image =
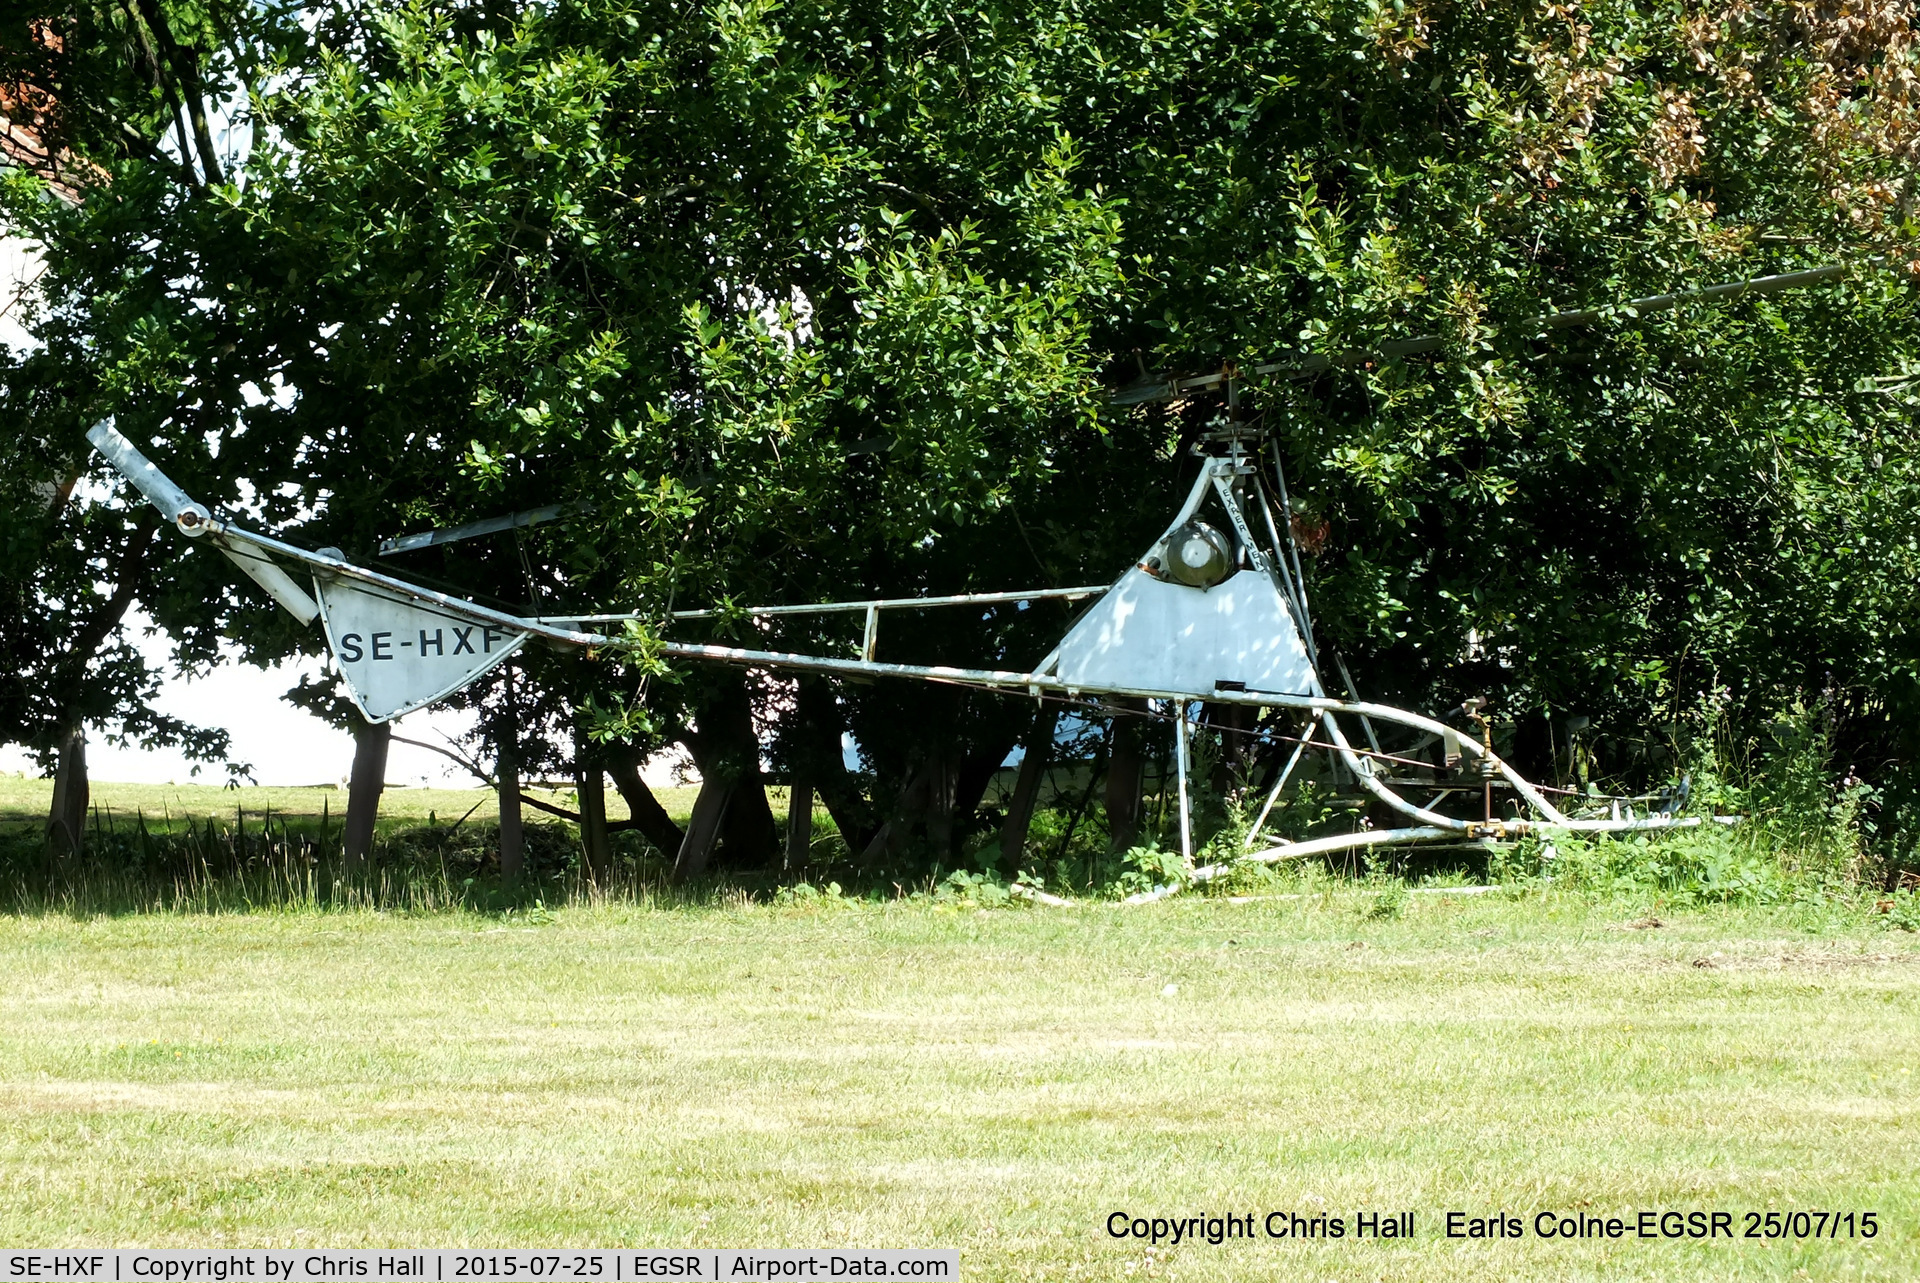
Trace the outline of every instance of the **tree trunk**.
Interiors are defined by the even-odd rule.
[[[702,875],[707,867],[735,786],[733,782],[716,777],[705,777],[703,781],[670,875],[670,881],[677,886]]]
[[[968,755],[962,763],[956,777],[953,811],[956,820],[972,824],[987,791],[1018,741],[1018,735],[1006,734],[1003,739],[997,740],[979,751]]]
[[[1043,778],[1051,759],[1054,733],[1058,718],[1058,708],[1044,706],[1037,714],[1026,744],[1026,752],[1020,765],[1014,793],[1002,831],[1002,864],[1009,873],[1018,873],[1023,855],[1027,835]]]
[[[782,846],[782,834],[773,814],[765,786],[765,779],[757,764],[758,743],[753,741],[756,758],[753,770],[735,782],[734,790],[722,822],[721,845],[730,868],[758,868],[771,866],[779,857]]]
[[[1105,803],[1109,824],[1111,851],[1123,854],[1137,843],[1141,810],[1144,769],[1143,737],[1145,728],[1143,718],[1123,714],[1115,719],[1106,789]],[[1123,705],[1144,711],[1144,701],[1128,700]]]
[[[936,857],[943,860],[952,857],[954,850],[954,822],[958,765],[951,746],[936,751],[929,763],[929,779],[926,800],[926,827],[928,842]]]
[[[799,679],[796,712],[798,719],[799,765],[812,781],[850,852],[862,851],[875,834],[869,806],[845,764],[841,738],[845,728],[831,686],[821,677],[803,676]]]
[[[576,786],[584,860],[589,880],[597,887],[607,887],[612,871],[612,854],[606,814],[604,769],[584,740],[576,740]]]
[[[916,819],[927,811],[929,792],[938,769],[936,762],[926,761],[913,768],[901,789],[888,819],[880,825],[861,853],[860,863],[869,870],[875,869],[904,848],[911,835]]]
[[[86,822],[90,797],[84,725],[75,724],[61,740],[47,828],[48,839],[55,854],[79,855],[84,849]]]
[[[355,751],[350,782],[344,841],[345,860],[349,869],[358,869],[370,854],[384,781],[392,731],[389,723],[372,724],[363,723],[355,728]]]
[[[496,771],[499,813],[500,868],[503,881],[510,886],[517,885],[524,875],[525,853],[519,767],[517,710],[513,702],[512,678],[510,672],[507,679],[505,712],[502,719]]]
[[[626,755],[608,763],[607,770],[628,808],[632,827],[642,834],[663,856],[673,856],[678,852],[686,837],[641,777],[638,758]]]
[[[525,851],[519,767],[515,754],[502,752],[497,765],[499,817],[500,866],[503,882],[516,886],[525,874]]]
[[[813,790],[810,781],[797,777],[790,786],[783,872],[807,867],[811,851]]]
[[[194,139],[202,165],[204,185],[211,187],[222,183],[223,175],[209,122],[206,103],[197,63],[197,51],[189,45],[183,46],[177,41],[157,0],[141,0],[139,7],[159,49],[166,58],[180,97],[180,107],[194,127]]]
[[[133,530],[114,562],[113,575],[117,583],[111,596],[71,635],[69,648],[52,685],[76,699],[86,681],[86,668],[103,643],[125,616],[145,579],[147,560],[157,545],[155,535],[161,520],[157,510],[143,504]],[[61,741],[48,829],[51,850],[65,849],[76,854],[84,849],[86,821],[90,799],[83,724],[77,717]]]
[[[729,786],[728,800],[720,819],[719,846],[727,861],[733,867],[766,867],[778,860],[781,841],[767,798],[760,763],[760,746],[753,726],[749,693],[743,675],[729,673],[700,709],[695,729],[683,737],[705,781],[712,780]]]

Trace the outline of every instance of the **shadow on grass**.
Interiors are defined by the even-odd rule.
[[[935,899],[994,906],[1045,887],[1078,898],[1117,899],[1154,880],[1099,850],[1048,861],[1014,886],[996,870],[925,856],[892,870],[861,866],[836,833],[819,839],[807,869],[722,870],[689,886],[671,884],[671,858],[628,830],[615,834],[610,868],[589,871],[575,826],[556,822],[525,826],[525,873],[510,884],[500,874],[498,824],[455,820],[380,831],[369,860],[348,862],[337,823],[235,810],[233,817],[149,827],[144,818],[97,814],[83,854],[57,851],[39,834],[0,834],[0,914],[84,919],[157,913],[315,913],[350,911],[420,915],[462,913],[533,919],[562,906],[620,904],[649,909],[723,906],[756,901]],[[1713,904],[1848,904],[1878,895],[1886,870],[1786,853],[1767,832],[1709,827],[1663,837],[1560,837],[1555,845],[1529,839],[1498,855],[1422,852],[1387,853],[1368,866],[1243,867],[1207,886],[1205,894],[1295,893],[1301,877],[1381,889],[1384,896],[1418,883],[1467,880],[1685,907]],[[1879,913],[1903,926],[1920,919],[1905,881],[1873,901]],[[1036,827],[1058,818],[1043,812]]]
[[[205,913],[372,911],[411,914],[462,912],[497,915],[533,915],[568,904],[619,902],[658,907],[709,905],[753,894],[732,880],[671,887],[666,877],[669,861],[634,834],[619,834],[612,867],[593,877],[584,865],[576,830],[562,823],[525,826],[525,873],[510,885],[500,875],[498,825],[432,824],[377,834],[368,860],[346,860],[339,825],[237,814],[231,824],[210,818],[183,828],[155,829],[137,814],[132,820],[96,818],[82,854],[55,849],[39,834],[0,835],[0,912],[21,916],[52,915],[85,918],[164,912]]]

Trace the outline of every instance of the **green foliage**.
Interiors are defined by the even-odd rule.
[[[854,903],[857,899],[846,896],[839,882],[830,882],[823,888],[817,888],[805,881],[776,889],[773,898],[774,905],[817,908]]]
[[[982,908],[1004,907],[1016,900],[1009,886],[988,874],[956,870],[934,885],[931,897],[935,903],[961,905]]]
[[[1304,778],[1292,783],[1277,802],[1268,820],[1265,832],[1285,840],[1300,840],[1311,835],[1337,813],[1332,800],[1335,791],[1323,781]]]
[[[1751,812],[1798,869],[1847,870],[1920,839],[1911,727],[1920,723],[1920,658],[1908,640],[1920,557],[1911,155],[1920,130],[1908,20],[1795,6],[1713,6],[1685,16],[1628,3],[1181,5],[1129,0],[1102,8],[600,0],[473,6],[422,3],[54,9],[71,52],[11,41],[8,75],[69,86],[64,146],[99,173],[78,205],[46,199],[61,173],[8,176],[0,216],[48,248],[31,354],[0,368],[0,477],[0,668],[0,737],[45,748],[74,717],[219,753],[218,741],[142,712],[152,678],[120,642],[61,652],[111,602],[137,599],[197,665],[230,643],[255,662],[318,647],[206,554],[141,561],[138,509],[121,494],[52,516],[24,498],[87,467],[79,431],[110,414],[197,495],[300,539],[369,557],[379,536],[559,501],[583,505],[535,534],[420,553],[404,569],[520,609],[636,608],[644,639],[678,606],[721,606],[710,637],[758,630],[733,606],[1104,580],[1155,532],[1213,402],[1104,411],[1107,390],[1149,364],[1170,375],[1314,355],[1316,370],[1249,384],[1316,529],[1307,572],[1323,643],[1346,653],[1367,694],[1429,709],[1493,695],[1524,768],[1556,772],[1567,716],[1587,718],[1578,769],[1638,786],[1677,777],[1710,702],[1728,758],[1767,758]],[[987,820],[940,814],[927,781],[990,774],[1029,725],[1025,711],[982,697],[893,686],[833,691],[803,714],[780,685],[735,674],[532,654],[510,708],[500,684],[476,689],[485,751],[515,726],[529,770],[683,741],[711,768],[754,776],[766,737],[776,769],[827,762],[850,731],[866,756],[832,805],[863,877],[944,869]],[[1065,615],[1010,609],[888,626],[885,658],[1022,666],[1047,650]],[[1035,827],[1035,868],[1059,883],[1112,881],[1091,786],[1077,808]],[[1635,312],[1621,300],[1834,261],[1848,273],[1822,288]],[[190,102],[236,104],[253,146],[233,167],[204,144]],[[1212,859],[1232,855],[1233,806],[1195,786]],[[794,649],[846,646],[831,623],[787,622],[755,636]],[[159,23],[186,57],[169,76],[141,45]],[[1278,819],[1296,837],[1325,822],[1309,792]],[[329,678],[297,696],[324,716],[348,716]],[[736,868],[765,862],[766,834],[730,838]],[[1595,308],[1594,324],[1542,330],[1539,316]],[[1405,358],[1368,355],[1412,334],[1433,342]]]
[[[1365,908],[1363,916],[1372,920],[1397,920],[1404,914],[1408,900],[1405,884],[1396,880],[1377,893]]]
[[[1867,851],[1869,813],[1877,801],[1874,790],[1849,771],[1836,782],[1834,724],[1830,712],[1795,703],[1767,728],[1768,738],[1750,796],[1753,807],[1752,821],[1786,866],[1815,873],[1857,874]]]
[[[89,723],[124,741],[180,745],[203,762],[226,757],[228,737],[152,711],[159,674],[122,627],[136,604],[170,631],[180,663],[192,667],[212,661],[221,640],[221,621],[242,617],[256,659],[286,652],[289,630],[258,605],[235,601],[204,562],[179,566],[152,511],[93,484],[84,430],[98,419],[114,415],[129,434],[159,436],[167,468],[211,503],[245,503],[275,517],[290,512],[267,477],[211,467],[223,445],[254,427],[246,453],[265,470],[291,463],[292,450],[249,410],[272,382],[256,358],[287,336],[253,329],[228,290],[250,244],[230,217],[231,184],[207,117],[305,45],[309,32],[287,10],[210,0],[140,5],[11,6],[0,26],[0,82],[21,140],[0,183],[0,230],[37,249],[38,278],[8,309],[36,342],[29,352],[0,348],[0,559],[0,742],[25,745],[47,764],[70,728]]]
[[[1881,902],[1879,907],[1884,915],[1883,920],[1889,928],[1910,932],[1920,931],[1920,895],[1913,887],[1903,887],[1898,889],[1887,899]]]
[[[1557,840],[1558,857],[1551,866],[1554,883],[1606,895],[1659,897],[1677,904],[1716,903],[1774,904],[1795,896],[1803,887],[1818,892],[1818,882],[1792,876],[1773,852],[1748,837],[1718,830],[1710,830],[1676,838],[1653,839],[1637,836]]]
[[[1123,856],[1121,872],[1108,885],[1109,894],[1120,897],[1154,890],[1162,887],[1182,885],[1185,881],[1187,870],[1179,850],[1163,850],[1156,841],[1129,849]]]
[[[1712,902],[1768,904],[1819,897],[1860,883],[1875,871],[1876,803],[1875,792],[1850,773],[1836,781],[1834,719],[1830,710],[1796,701],[1765,728],[1764,739],[1741,740],[1729,721],[1715,717],[1694,747],[1695,780],[1691,808],[1704,819],[1731,813],[1739,818],[1735,824],[1711,823],[1665,835],[1555,836],[1550,845],[1531,841],[1490,871],[1497,877],[1546,876],[1554,883],[1611,894],[1646,894],[1685,904]]]

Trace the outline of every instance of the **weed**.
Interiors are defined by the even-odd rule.
[[[791,886],[779,888],[774,894],[773,901],[776,905],[792,907],[824,907],[854,903],[853,899],[845,895],[841,883],[830,882],[823,888],[817,888],[806,882],[797,883]]]
[[[1408,900],[1407,889],[1403,883],[1396,881],[1388,885],[1374,896],[1364,912],[1365,917],[1372,920],[1396,920],[1403,916]]]
[[[931,897],[935,903],[971,905],[981,907],[1002,907],[1012,902],[1013,897],[1008,886],[990,874],[956,870],[935,885]]]
[[[1909,888],[1902,888],[1876,903],[1876,907],[1881,914],[1883,923],[1890,928],[1910,932],[1920,931],[1920,894]]]
[[[1773,904],[1791,898],[1804,878],[1797,879],[1748,836],[1717,827],[1668,836],[1632,835],[1564,836],[1556,839],[1551,875],[1558,885],[1612,896],[1659,895],[1680,903]]]
[[[1131,848],[1123,858],[1123,870],[1108,886],[1109,895],[1124,896],[1153,890],[1157,887],[1176,884],[1186,879],[1186,865],[1180,853],[1163,849],[1155,840],[1144,845]]]

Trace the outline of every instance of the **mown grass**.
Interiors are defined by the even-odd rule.
[[[958,1246],[970,1278],[1912,1278],[1919,1270],[1920,942],[1843,899],[1678,911],[1656,900],[1536,889],[1481,896],[1401,895],[1319,879],[1274,891],[1290,899],[979,910],[961,901],[759,903],[718,891],[697,902],[591,900],[528,912],[15,915],[0,926],[0,1237],[13,1244],[613,1244]],[[1447,1241],[1443,1214],[1649,1208],[1875,1210],[1880,1236],[1857,1242],[1577,1243]],[[1416,1211],[1413,1241],[1199,1245],[1149,1253],[1103,1232],[1113,1213]]]

